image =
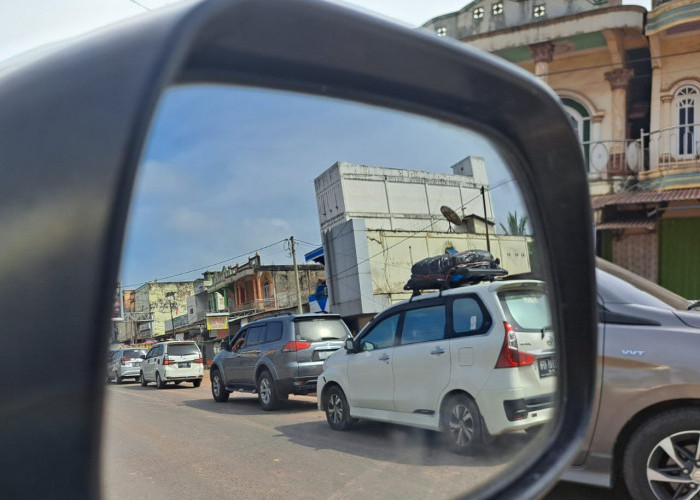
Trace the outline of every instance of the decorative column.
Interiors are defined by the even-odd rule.
[[[529,46],[531,54],[535,63],[535,75],[539,77],[543,82],[548,83],[549,63],[552,62],[555,48],[554,44],[550,42],[535,43]]]
[[[678,131],[673,129],[674,124],[673,109],[673,94],[666,93],[661,95],[660,130],[656,137],[657,149],[656,155],[650,150],[650,159],[657,164],[651,164],[652,168],[671,162],[674,149],[674,141],[675,135]]]
[[[626,92],[630,80],[634,75],[634,70],[627,68],[618,68],[604,74],[606,79],[610,84],[612,92],[611,100],[612,130],[612,137],[613,141],[622,141],[628,138],[626,129],[627,121]],[[625,161],[625,142],[612,142],[610,149],[610,157],[608,165],[616,166],[621,171],[616,173],[622,174],[627,169]]]

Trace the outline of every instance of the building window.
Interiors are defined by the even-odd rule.
[[[482,7],[478,7],[473,10],[473,18],[476,19],[482,19],[484,16],[484,8]]]
[[[587,171],[590,171],[589,159],[589,155],[591,144],[590,132],[591,128],[590,123],[590,114],[586,108],[577,101],[569,98],[560,99],[568,115],[571,123],[582,145],[584,154]]]
[[[677,139],[676,144],[676,153],[679,158],[691,158],[698,155],[698,143],[700,139],[698,119],[698,106],[700,101],[698,89],[693,86],[683,86],[676,94],[674,98],[674,106],[676,110]]]
[[[501,2],[497,2],[499,3],[492,4],[492,14],[495,15],[499,15],[503,13],[504,8],[503,7],[503,3]]]
[[[447,28],[443,26],[442,27],[438,27],[436,31],[437,35],[441,37],[447,36]]]
[[[269,281],[265,281],[263,285],[263,291],[265,300],[266,299],[270,299],[270,285]]]
[[[533,8],[533,17],[538,18],[544,17],[546,13],[546,6],[543,4],[538,4],[540,5],[535,5]]]

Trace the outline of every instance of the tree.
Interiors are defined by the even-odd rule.
[[[500,223],[501,228],[506,235],[523,236],[527,235],[527,226],[528,217],[526,216],[518,217],[517,211],[513,213],[509,212],[507,220],[507,227]]]

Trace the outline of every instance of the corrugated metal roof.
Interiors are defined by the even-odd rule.
[[[644,221],[640,220],[620,220],[616,221],[607,221],[596,225],[596,230],[610,230],[632,228],[642,228],[650,230],[654,229],[656,224],[654,220],[648,220]]]
[[[628,192],[605,195],[596,197],[592,199],[592,208],[599,209],[609,206],[618,205],[645,204],[657,203],[665,201],[677,201],[700,200],[700,188],[688,188],[682,189],[663,191],[648,191]]]

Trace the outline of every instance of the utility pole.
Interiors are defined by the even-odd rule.
[[[296,289],[297,301],[297,305],[298,313],[301,314],[302,312],[302,304],[301,293],[298,268],[297,264],[295,246],[294,237],[290,235],[290,244],[293,261]]]
[[[169,298],[169,303],[171,322],[171,334],[174,334],[174,330],[173,311],[173,302],[175,294],[174,292],[167,292],[165,296]]]
[[[482,198],[484,213],[485,226],[486,230],[486,235],[487,251],[491,252],[490,251],[489,229],[488,226],[488,216],[486,208],[485,191],[484,186],[481,186],[481,190],[480,190]]]

